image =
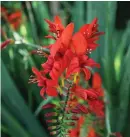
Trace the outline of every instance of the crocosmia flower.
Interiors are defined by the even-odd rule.
[[[35,54],[41,53],[47,60],[41,64],[41,71],[33,67],[32,71],[34,75],[30,77],[30,83],[37,83],[38,86],[41,87],[40,94],[44,99],[49,96],[58,98],[59,100],[58,105],[54,104],[47,104],[42,108],[50,111],[45,114],[47,124],[54,123],[59,125],[49,126],[48,129],[51,135],[60,135],[60,127],[62,127],[65,135],[69,135],[71,137],[79,137],[81,132],[80,130],[83,124],[84,120],[84,116],[91,115],[95,117],[103,119],[104,113],[104,108],[103,95],[104,97],[102,86],[102,80],[99,73],[94,72],[93,68],[96,68],[100,69],[100,64],[90,57],[89,55],[91,51],[95,50],[98,46],[96,42],[103,33],[98,31],[98,21],[96,17],[90,24],[86,24],[81,27],[78,32],[74,32],[74,23],[70,22],[67,26],[63,25],[61,20],[59,16],[55,16],[53,21],[46,19],[45,20],[49,27],[49,32],[53,33],[53,35],[49,34],[46,38],[54,39],[54,43],[47,46],[42,47],[41,51],[34,51]],[[92,128],[90,128],[87,137],[98,137],[95,130]],[[53,117],[57,117],[57,119],[52,119]]]
[[[6,21],[10,24],[13,29],[17,30],[19,27],[21,23],[22,17],[22,12],[19,10],[18,10],[11,12],[6,8],[5,7],[1,7],[1,12],[2,16],[4,19]]]

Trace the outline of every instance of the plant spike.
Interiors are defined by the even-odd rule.
[[[102,82],[101,83],[101,78],[99,74],[94,72],[93,69],[95,67],[100,68],[100,64],[96,63],[93,59],[89,57],[89,54],[95,50],[99,45],[96,44],[96,42],[103,33],[98,31],[98,22],[97,24],[98,19],[96,17],[90,24],[86,24],[81,27],[78,32],[76,32],[73,36],[74,24],[75,23],[71,23],[65,27],[64,27],[59,16],[55,16],[54,22],[48,21],[50,20],[45,19],[49,26],[49,31],[55,34],[55,36],[48,35],[46,38],[54,39],[55,40],[54,44],[48,45],[50,46],[46,48],[51,52],[47,54],[41,50],[35,51],[34,52],[47,58],[47,61],[41,65],[43,67],[40,71],[33,67],[32,70],[35,75],[30,77],[30,82],[37,83],[39,87],[42,87],[40,94],[45,100],[48,96],[55,97],[53,98],[60,96],[59,103],[49,103],[43,106],[43,110],[46,110],[45,115],[46,121],[48,125],[48,130],[50,131],[50,135],[60,137],[78,137],[80,133],[80,128],[84,121],[84,116],[90,115],[98,117],[98,119],[104,117],[104,104],[102,99],[103,97],[103,90],[101,86]],[[92,85],[88,85],[91,78],[92,80]]]

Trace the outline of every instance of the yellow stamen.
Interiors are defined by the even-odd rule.
[[[64,83],[64,79],[65,79],[62,75],[61,81],[61,85],[63,88],[65,84]]]
[[[59,85],[57,89],[58,89],[61,95],[63,92],[60,86]]]
[[[75,75],[74,73],[74,81],[73,79],[74,83],[77,83],[77,79],[79,75],[78,71]]]

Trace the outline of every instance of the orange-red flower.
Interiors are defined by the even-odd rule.
[[[81,27],[79,31],[79,32],[83,33],[82,34],[85,38],[87,42],[87,47],[88,51],[95,50],[98,45],[99,44],[95,43],[98,39],[99,41],[99,36],[105,33],[103,32],[99,32],[98,29],[98,24],[97,23],[98,19],[96,17],[90,24],[86,24]]]
[[[54,22],[49,21],[51,20],[46,19],[44,20],[48,23],[49,27],[49,31],[56,34],[58,38],[59,38],[65,27],[63,25],[61,20],[59,16],[55,16],[54,18]]]
[[[62,88],[64,84],[66,86],[68,81],[71,81],[72,85],[70,91],[74,97],[75,95],[76,100],[71,99],[67,102],[67,106],[72,106],[65,108],[66,112],[79,113],[83,113],[85,114],[90,113],[94,113],[98,116],[102,116],[104,115],[103,111],[104,107],[104,104],[102,100],[103,95],[103,91],[101,86],[102,82],[100,75],[98,73],[94,73],[92,76],[92,86],[85,88],[80,85],[79,86],[79,81],[75,81],[75,74],[79,76],[78,77],[82,76],[79,74],[84,74],[85,81],[88,81],[91,77],[91,69],[94,67],[100,68],[100,64],[97,63],[87,55],[86,55],[90,49],[94,50],[97,46],[98,45],[94,42],[99,39],[99,35],[103,34],[99,32],[98,31],[97,27],[98,29],[97,19],[95,19],[89,24],[82,26],[80,30],[73,35],[74,25],[75,24],[71,23],[65,27],[63,26],[61,21],[59,17],[55,15],[54,22],[52,22],[46,19],[46,21],[49,25],[49,31],[55,34],[57,36],[56,37],[48,35],[47,38],[51,38],[55,40],[54,44],[49,45],[50,55],[45,57],[47,57],[47,61],[46,62],[42,64],[42,69],[43,70],[39,71],[35,68],[31,69],[35,75],[35,77],[32,77],[31,82],[36,83],[38,83],[38,87],[42,87],[40,93],[43,98],[45,93],[50,96],[55,96],[59,95],[57,90],[61,90],[60,86],[60,82],[62,83]],[[78,103],[78,98],[81,98],[87,102],[87,106]],[[58,81],[65,77],[66,77],[66,81]],[[78,131],[74,131],[74,135],[76,133]],[[74,79],[73,83],[72,81],[73,77]],[[69,87],[65,87],[65,89],[67,88]],[[69,123],[72,124],[74,123]]]
[[[6,7],[1,7],[1,11],[2,15],[7,22],[8,20],[8,23],[14,28],[12,29],[16,29],[14,30],[18,29],[21,23],[22,16],[22,12],[19,10],[15,11],[11,13],[9,13],[8,9],[4,8]]]
[[[100,98],[103,97],[103,91],[101,87],[101,78],[99,74],[98,73],[94,73],[92,81],[92,88],[90,88],[86,89],[81,87],[82,86],[75,85],[71,90],[77,97],[82,98],[82,99],[87,101],[88,103],[88,109],[90,113],[94,113],[99,117],[103,117],[104,115],[104,103],[102,99]]]
[[[71,23],[68,25],[67,26],[62,33],[60,37],[60,38],[57,39],[55,43],[51,45],[50,52],[53,57],[55,56],[57,52],[61,52],[59,53],[64,54],[65,52],[69,47],[72,36],[72,34],[74,29],[74,25],[75,24]]]
[[[92,88],[95,89],[95,90],[98,95],[98,96],[103,97],[104,95],[104,93],[102,87],[102,80],[100,74],[99,76],[99,72],[98,74],[97,72],[93,74],[92,83]]]
[[[71,45],[71,47],[72,51],[77,55],[82,55],[86,53],[87,51],[87,42],[83,35],[79,32],[77,32],[77,34],[76,32],[72,38]]]
[[[74,92],[76,96],[80,97],[78,98],[82,98],[82,99],[87,101],[89,99],[97,99],[98,97],[96,93],[95,94],[94,90],[90,89],[86,89],[81,87],[82,86],[76,86],[76,85],[71,89],[72,91],[73,92]]]
[[[101,100],[88,100],[89,108],[89,109],[91,113],[95,113],[96,115],[96,116],[100,117],[104,117],[104,102]]]
[[[104,116],[104,103],[102,99],[100,99],[100,98],[104,96],[103,90],[101,86],[102,85],[102,81],[100,76],[99,73],[94,73],[92,81],[92,88],[91,88],[87,90],[91,90],[92,89],[96,95],[97,95],[99,99],[97,100],[94,100],[90,98],[88,100],[89,107],[90,111],[96,114],[97,116],[102,117]]]
[[[95,73],[91,70],[95,67],[100,68],[100,64],[97,63],[91,58],[87,55],[90,51],[96,49],[97,45],[95,42],[99,39],[99,35],[104,34],[99,32],[98,33],[98,28],[97,19],[94,19],[91,24],[86,24],[80,28],[80,30],[74,34],[73,33],[74,27],[74,23],[71,23],[64,27],[59,17],[55,15],[54,22],[52,22],[46,19],[44,20],[48,23],[50,32],[54,33],[54,35],[49,35],[45,38],[50,38],[55,40],[53,44],[49,45],[48,49],[50,52],[50,54],[45,56],[48,60],[42,64],[42,69],[43,70],[39,71],[35,68],[31,68],[35,76],[31,77],[30,82],[37,83],[39,87],[42,87],[40,93],[43,98],[46,93],[49,96],[58,96],[58,91],[63,92],[66,97],[65,101],[60,102],[64,104],[63,111],[67,114],[71,114],[71,116],[67,115],[65,116],[66,120],[71,120],[65,123],[68,126],[72,126],[76,125],[75,129],[71,129],[69,133],[68,133],[70,137],[80,137],[80,130],[84,120],[80,116],[84,114],[94,114],[97,116],[102,118],[104,115],[104,103],[102,99],[103,95],[102,84],[101,76],[97,73]],[[99,137],[91,126],[87,137]],[[48,117],[55,116],[58,114],[54,112],[48,112],[45,116]],[[43,107],[50,109],[56,107],[51,104],[49,104]],[[57,120],[47,119],[47,123],[52,123],[57,122]],[[87,85],[83,86],[81,82],[83,78]],[[58,131],[52,131],[51,134],[58,134]],[[89,85],[91,82],[88,81],[92,78],[92,84],[93,85]],[[48,130],[53,130],[53,127],[49,127]],[[82,104],[79,100],[83,101]],[[64,119],[64,115],[62,121],[62,123]],[[77,126],[76,124],[77,121]]]
[[[43,71],[45,74],[50,73],[51,69],[52,70],[54,63],[54,58],[52,56],[48,56],[48,58],[46,62],[42,64],[42,68],[45,69]]]
[[[92,67],[91,68],[95,67],[99,68],[101,66],[92,59],[85,55],[81,55],[83,56],[77,56],[72,59],[69,66],[68,67],[67,72],[67,76],[65,77],[69,77],[70,75],[79,72],[77,73],[82,72],[84,73],[86,81],[87,80],[89,80],[91,76],[91,73],[88,67]]]
[[[32,68],[32,70],[35,75],[36,76],[29,80],[31,81],[29,82],[38,83],[38,86],[43,88],[41,89],[40,94],[44,99],[44,95],[45,93],[50,96],[57,96],[58,92],[57,94],[57,89],[56,89],[58,85],[58,84],[57,80],[53,80],[45,78],[44,73],[42,75],[42,70],[41,72],[36,69],[37,68]]]
[[[71,50],[67,50],[64,55],[61,55],[60,53],[55,56],[55,58],[54,58],[50,55],[48,58],[47,62],[43,64],[42,65],[43,71],[46,75],[48,72],[51,78],[56,80],[57,79],[58,79],[65,70],[70,62],[72,57],[73,57],[73,54]]]
[[[18,29],[21,23],[22,15],[21,11],[17,11],[12,13],[8,16],[8,20],[15,30]]]

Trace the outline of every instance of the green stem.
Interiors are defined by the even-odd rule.
[[[23,44],[27,46],[29,46],[33,48],[39,49],[39,48],[45,52],[49,54],[50,53],[49,49],[41,47],[40,45],[33,44],[28,42],[21,38],[20,42],[19,40],[17,44],[17,40],[15,43],[17,45]]]
[[[63,124],[64,118],[65,117],[66,108],[69,100],[70,100],[70,89],[72,87],[73,83],[70,84],[69,88],[68,87],[67,96],[66,95],[65,104],[63,108],[63,115],[61,120],[61,125]],[[62,134],[63,135],[63,134]],[[63,137],[64,137],[64,136]]]

